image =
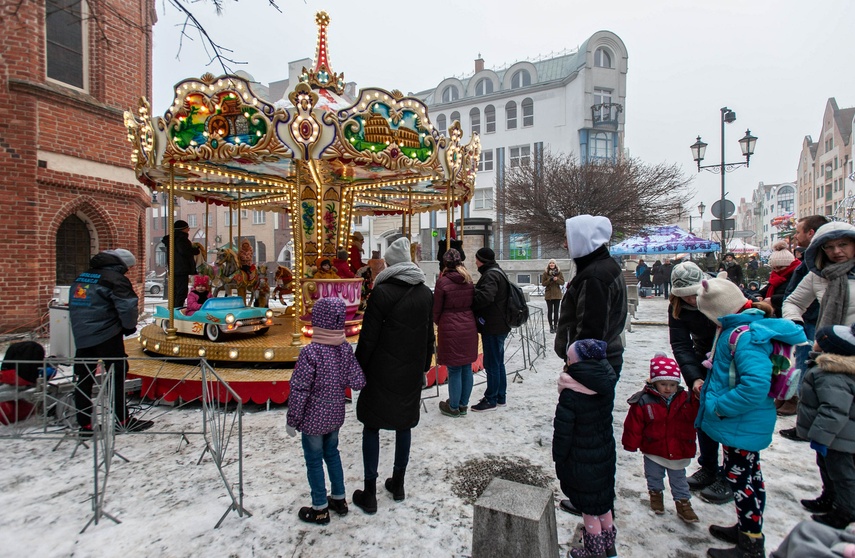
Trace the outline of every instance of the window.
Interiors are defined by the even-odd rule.
[[[456,111],[455,111],[451,113],[450,118],[450,124],[456,121],[460,121],[461,120],[460,113]]]
[[[531,276],[530,274],[526,274],[518,273],[516,277],[517,281],[516,279],[517,284],[531,284]]]
[[[533,126],[534,122],[534,117],[533,100],[530,98],[526,98],[521,102],[522,113],[523,127]]]
[[[487,95],[493,93],[493,82],[488,78],[481,78],[477,83],[475,89],[475,96],[482,96]]]
[[[530,145],[520,146],[510,147],[510,167],[513,168],[530,164],[531,157],[531,149]]]
[[[780,215],[794,211],[795,192],[793,188],[788,186],[786,186],[779,189],[777,193],[777,197],[778,215]]]
[[[606,89],[594,88],[594,105],[597,106],[593,114],[594,122],[603,122],[612,121],[610,105],[612,101],[612,92]]]
[[[511,101],[506,104],[506,121],[508,130],[517,128],[517,104],[513,101]]]
[[[57,231],[55,243],[56,253],[56,285],[70,285],[80,274],[89,268],[91,239],[89,230],[85,222],[75,215],[69,215],[60,225]]]
[[[74,87],[85,90],[85,59],[84,55],[85,33],[83,8],[84,2],[80,0],[46,0],[46,49],[47,77]]]
[[[608,68],[612,68],[611,56],[605,48],[601,47],[595,51],[594,58],[594,63],[596,67]]]
[[[238,211],[225,211],[224,214],[224,223],[226,226],[233,225],[238,223]]]
[[[478,166],[478,171],[480,172],[493,170],[493,150],[481,150]]]
[[[457,88],[453,85],[449,85],[444,88],[442,92],[441,99],[443,103],[448,103],[459,99],[459,93]]]
[[[612,141],[611,134],[606,132],[597,132],[590,135],[589,149],[590,159],[610,159],[613,157],[612,146]]]
[[[188,216],[188,223],[191,228],[196,228],[197,226],[197,215],[193,214]]]
[[[484,110],[484,117],[485,121],[486,133],[494,133],[496,130],[496,113],[494,105],[487,105]]]
[[[472,210],[493,210],[493,193],[492,188],[486,188],[484,189],[476,189],[472,199]]]
[[[513,74],[511,81],[511,89],[515,89],[531,85],[531,76],[528,70],[519,70]]]
[[[265,224],[266,220],[266,213],[263,211],[259,211],[253,210],[253,224]]]
[[[472,133],[480,133],[480,112],[478,108],[473,108],[470,112],[470,125]]]
[[[447,131],[447,124],[446,115],[440,114],[437,118],[437,129],[441,135],[445,135]]]
[[[247,219],[248,217],[248,210],[241,210],[241,218],[243,219]]]

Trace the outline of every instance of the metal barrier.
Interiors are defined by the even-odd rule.
[[[546,335],[544,327],[544,312],[542,307],[529,305],[529,318],[524,325],[518,328],[512,329],[506,340],[506,350],[512,339],[518,337],[520,341],[518,348],[508,355],[506,351],[505,358],[506,362],[518,353],[522,352],[523,362],[522,367],[509,372],[508,375],[513,374],[512,382],[520,382],[524,380],[520,372],[529,370],[538,373],[535,363],[538,359],[546,357]]]

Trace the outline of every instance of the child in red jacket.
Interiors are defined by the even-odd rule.
[[[698,411],[699,400],[680,385],[680,371],[676,361],[661,353],[656,353],[650,363],[650,379],[643,390],[633,395],[628,401],[630,407],[625,420],[622,444],[627,451],[633,452],[640,449],[644,456],[644,468],[650,499],[650,507],[657,514],[665,514],[663,496],[664,478],[667,473],[678,516],[687,523],[697,522],[698,518],[691,506],[689,487],[685,471],[696,451],[694,422]]]

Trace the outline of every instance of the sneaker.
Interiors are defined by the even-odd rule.
[[[500,407],[505,407],[506,405],[506,401],[497,401],[497,406]]]
[[[307,523],[324,524],[328,524],[330,521],[329,507],[326,507],[321,510],[317,510],[311,507],[304,507],[299,510],[298,515],[299,519]]]
[[[336,512],[339,516],[343,516],[347,515],[349,511],[347,503],[345,498],[339,499],[335,499],[328,495],[328,508]]]
[[[486,399],[482,399],[478,404],[472,406],[471,409],[474,412],[491,411],[495,411],[497,408],[497,404],[490,404]]]
[[[702,490],[699,494],[700,498],[709,503],[718,505],[728,503],[734,500],[733,492],[727,481],[723,478],[718,478],[715,482]]]
[[[779,430],[779,434],[784,438],[792,441],[803,442],[809,441],[803,438],[798,435],[797,428],[793,427],[793,428]]]
[[[460,416],[460,412],[459,409],[454,409],[450,407],[448,401],[439,401],[439,407],[440,411],[443,415],[456,418]]]
[[[801,505],[808,511],[815,513],[827,513],[832,511],[834,498],[830,495],[823,491],[819,497],[815,499],[804,499],[800,500]]]
[[[716,470],[704,467],[702,467],[690,476],[687,479],[690,490],[699,490],[707,487],[714,483],[718,476]]]
[[[154,424],[154,422],[149,420],[141,420],[131,417],[116,425],[116,430],[118,433],[129,432],[141,432],[150,429]]]
[[[466,405],[460,405],[458,409],[460,416],[464,416],[468,414],[469,407]]]

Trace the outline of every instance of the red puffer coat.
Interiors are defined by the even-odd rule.
[[[655,455],[670,460],[676,460],[695,457],[696,450],[694,422],[698,411],[699,400],[681,386],[668,407],[664,397],[656,391],[653,386],[647,385],[645,389],[633,395],[628,401],[630,408],[625,419],[622,444],[627,451],[635,451],[639,449],[645,454]]]
[[[438,327],[438,342],[437,347],[438,363],[447,366],[460,366],[473,363],[477,359],[478,335],[474,313],[471,309],[474,293],[474,285],[466,281],[462,275],[453,270],[447,271],[437,280],[434,291],[433,319]]]

